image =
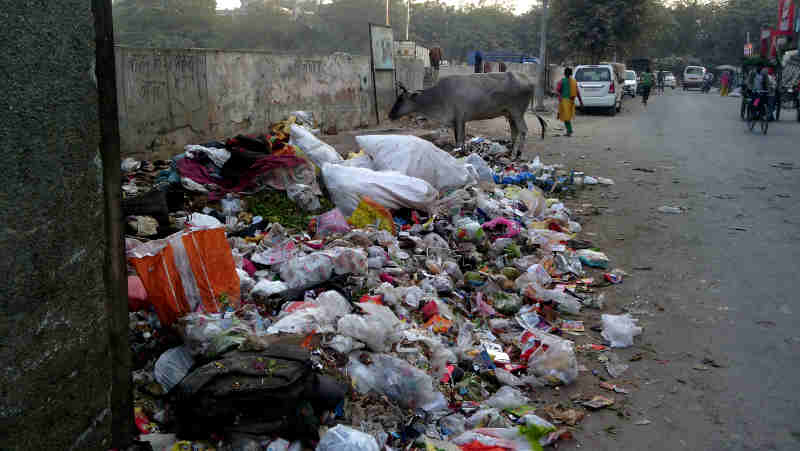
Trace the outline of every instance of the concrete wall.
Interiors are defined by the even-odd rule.
[[[117,53],[118,88],[123,155],[145,158],[166,157],[182,150],[184,145],[244,133],[265,131],[271,123],[296,110],[312,111],[325,128],[350,129],[374,123],[375,115],[369,57],[339,53],[320,57],[270,54],[265,52],[198,49],[163,50],[119,47]],[[379,76],[381,91],[393,90],[393,82]],[[384,117],[388,110],[384,105],[390,101],[384,91],[381,103]]]
[[[401,83],[409,90],[422,90],[425,73],[425,67],[421,60],[412,58],[396,58],[395,60],[397,81]]]
[[[102,167],[98,152],[99,128],[96,86],[94,79],[94,27],[90,0],[62,0],[42,6],[42,2],[4,2],[0,21],[1,63],[0,130],[1,168],[4,175],[3,193],[0,197],[0,212],[4,223],[0,230],[0,360],[0,450],[107,450],[111,416],[109,408],[110,376],[107,319],[105,308]]]

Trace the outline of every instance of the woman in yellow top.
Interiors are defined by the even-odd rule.
[[[571,136],[573,131],[571,122],[575,114],[575,97],[577,96],[582,104],[582,100],[577,85],[576,81],[572,76],[572,68],[565,68],[564,73],[564,77],[559,83],[560,92],[559,93],[560,100],[558,110],[558,118],[564,122],[567,131],[566,136]]]

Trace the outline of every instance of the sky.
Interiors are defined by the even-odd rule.
[[[537,0],[511,0],[515,5],[515,13],[520,14],[526,12]],[[240,0],[217,0],[217,8],[222,9],[232,9],[240,7]],[[445,0],[444,3],[460,5],[469,3],[469,0]]]

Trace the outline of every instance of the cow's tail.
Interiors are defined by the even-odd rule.
[[[541,116],[537,114],[536,116],[540,124],[541,128],[541,139],[544,139],[545,137],[546,132],[547,128],[547,123]]]

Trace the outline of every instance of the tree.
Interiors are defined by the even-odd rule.
[[[620,50],[639,38],[643,32],[647,14],[653,5],[653,0],[557,0],[553,2],[554,21],[559,25],[562,45],[571,46],[573,55],[588,57],[592,63],[597,63],[615,49]]]

